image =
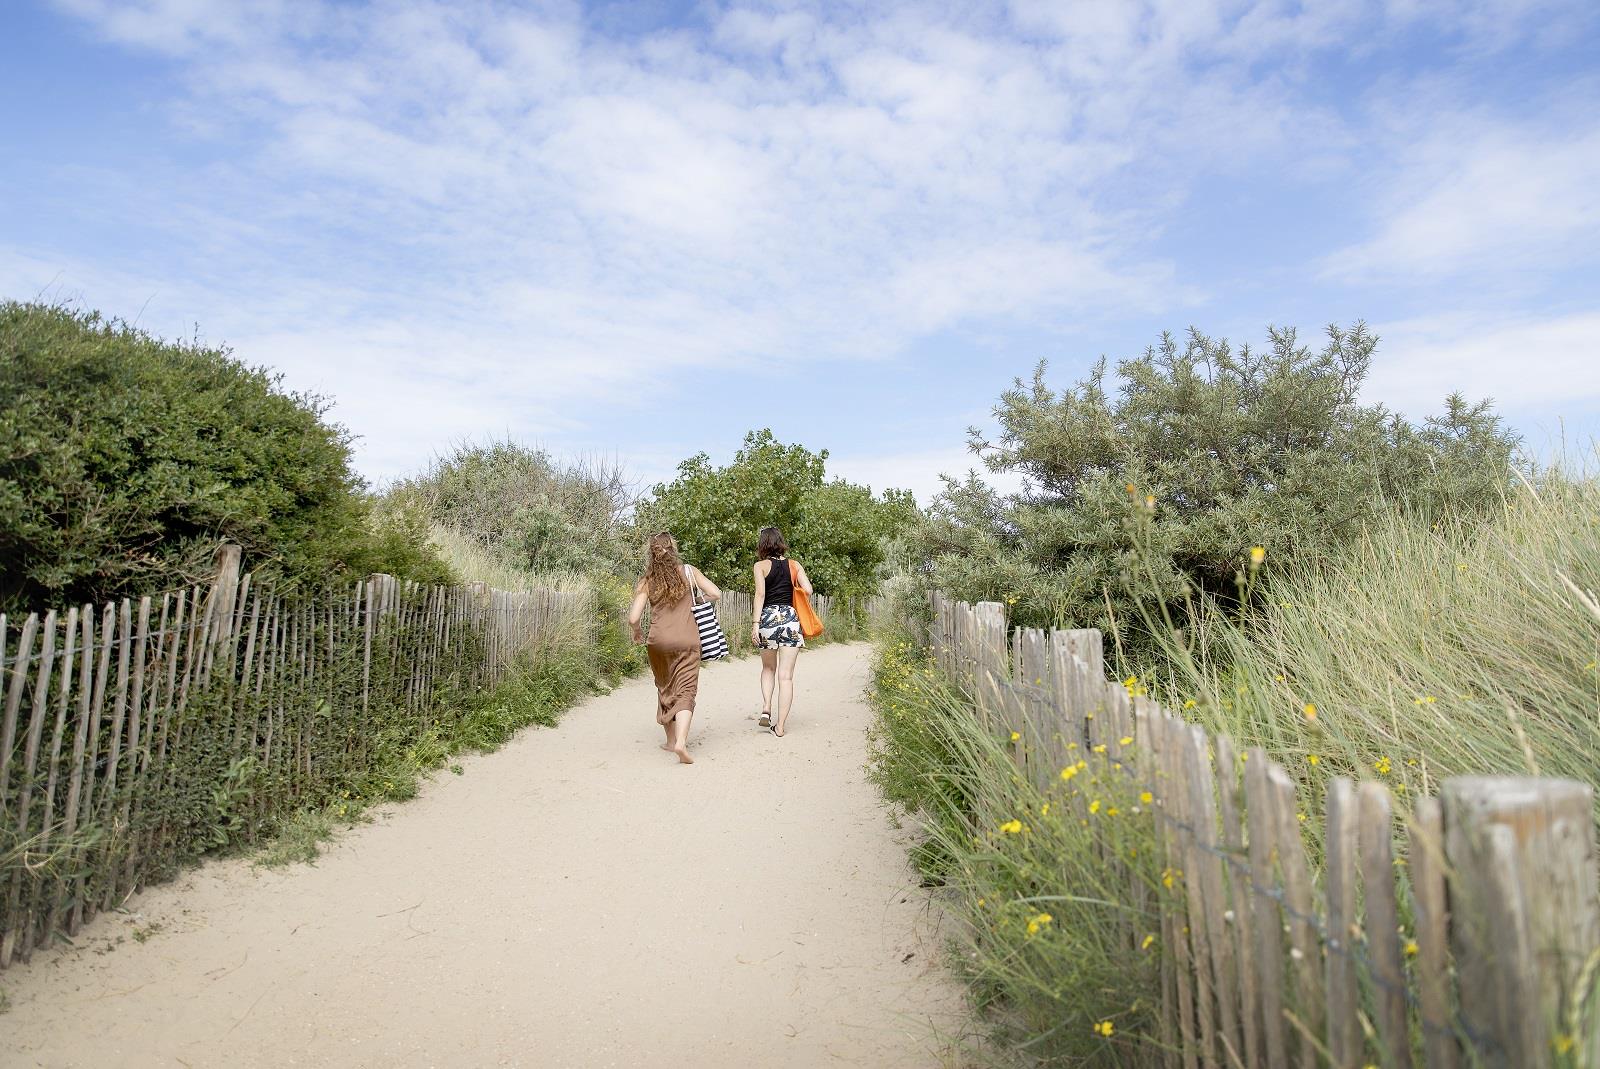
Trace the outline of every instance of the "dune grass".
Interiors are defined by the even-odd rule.
[[[1369,525],[1341,556],[1312,566],[1241,549],[1239,605],[1191,603],[1186,629],[1160,619],[1140,622],[1156,641],[1109,652],[1131,690],[1146,689],[1164,705],[1245,747],[1261,746],[1295,778],[1305,811],[1320,814],[1327,780],[1336,774],[1385,782],[1402,808],[1446,777],[1467,774],[1560,776],[1594,784],[1600,760],[1600,485],[1591,479],[1551,471],[1508,491],[1502,509],[1475,525],[1421,522],[1397,509]],[[1155,862],[1148,821],[1124,819],[1142,803],[1119,778],[1098,782],[1088,766],[1042,793],[1018,778],[1002,741],[985,734],[966,697],[938,674],[909,640],[882,643],[874,678],[873,774],[887,799],[917,814],[925,831],[914,856],[928,883],[940,885],[958,929],[952,958],[968,979],[1001,1061],[1023,1065],[1146,1064],[1153,1053],[1150,1006],[1162,947],[1144,903],[1170,890]],[[1571,1032],[1584,1035],[1595,1025],[1595,1006],[1575,1009]],[[1320,853],[1320,820],[1303,824],[1314,860]],[[1136,563],[1129,581],[1144,582]]]
[[[1424,524],[1397,512],[1368,528],[1343,557],[1319,567],[1274,562],[1269,550],[1258,569],[1244,562],[1244,582],[1260,591],[1243,614],[1212,607],[1195,613],[1196,626],[1186,634],[1167,631],[1154,656],[1121,666],[1165,704],[1245,745],[1261,745],[1319,798],[1328,776],[1382,779],[1401,797],[1435,793],[1440,778],[1466,774],[1525,774],[1593,781],[1600,764],[1600,540],[1600,483],[1553,473],[1509,492],[1503,509],[1482,525]]]

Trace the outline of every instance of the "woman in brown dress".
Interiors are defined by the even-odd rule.
[[[687,750],[688,732],[696,701],[700,663],[699,631],[692,613],[691,583],[707,600],[718,601],[722,592],[697,569],[682,562],[675,539],[667,532],[660,532],[650,538],[646,571],[637,584],[628,619],[634,643],[644,643],[658,691],[657,721],[667,736],[662,748],[676,754],[681,764],[693,764]],[[652,617],[647,642],[640,625],[647,604]]]

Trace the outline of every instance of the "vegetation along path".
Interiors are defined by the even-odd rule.
[[[441,773],[416,801],[379,810],[374,823],[347,832],[314,864],[267,871],[240,859],[212,864],[130,901],[130,915],[104,914],[68,947],[0,976],[13,1005],[0,1021],[0,1064],[64,1066],[939,1066],[936,1035],[958,1027],[962,995],[943,971],[933,913],[863,772],[867,646],[826,646],[802,656],[800,701],[783,740],[754,727],[755,661],[715,665],[704,671],[691,768],[660,751],[649,679],[634,680],[569,712],[557,731],[528,730],[500,751],[471,760],[462,777]]]

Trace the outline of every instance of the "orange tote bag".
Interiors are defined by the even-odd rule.
[[[817,637],[823,634],[824,628],[822,621],[813,608],[809,597],[802,588],[799,582],[796,563],[790,559],[789,567],[793,593],[793,603],[803,636],[808,639]]]

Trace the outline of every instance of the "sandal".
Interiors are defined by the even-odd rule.
[[[759,715],[757,721],[759,727],[765,728],[770,727],[772,723],[770,711],[762,711]]]

